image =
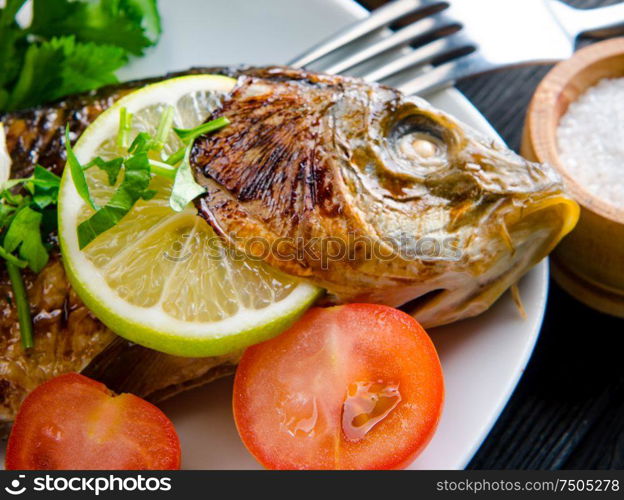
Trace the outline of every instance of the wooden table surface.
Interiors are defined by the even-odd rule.
[[[624,469],[624,321],[595,312],[567,295],[551,280],[546,316],[536,348],[526,371],[502,415],[469,466],[476,469]],[[475,77],[460,83],[458,87],[488,119],[512,149],[519,150],[522,127],[528,103],[535,88],[549,68],[533,66]],[[571,5],[584,8],[618,3],[618,0],[568,0]],[[386,0],[359,0],[369,9],[383,4]]]

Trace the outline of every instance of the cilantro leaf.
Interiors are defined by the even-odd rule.
[[[226,117],[220,117],[191,129],[186,129],[172,128],[176,134],[186,146],[192,143],[201,135],[216,131],[230,124],[230,120]],[[174,165],[183,160],[186,149],[186,147],[182,147],[177,151],[173,153],[170,157],[166,159],[166,163]]]
[[[0,107],[4,107],[9,95],[8,91],[3,88],[1,88],[13,83],[18,74],[25,50],[26,46],[26,34],[17,24],[14,19],[17,13],[21,8],[26,0],[8,0],[4,9],[0,10]]]
[[[30,311],[30,305],[26,288],[22,277],[18,267],[12,262],[7,261],[6,266],[13,290],[13,296],[17,310],[18,316],[18,321],[20,328],[20,335],[24,349],[28,349],[32,348],[34,344],[33,339],[33,326]]]
[[[179,138],[186,144],[190,144],[198,137],[205,134],[216,131],[230,124],[230,120],[226,117],[220,117],[191,129],[185,129],[173,128],[174,131]]]
[[[0,9],[0,111],[12,111],[55,100],[67,95],[91,90],[117,81],[114,72],[127,62],[129,54],[142,55],[145,49],[157,43],[162,30],[156,0],[33,0],[33,13],[31,25],[25,29],[16,22],[16,16],[27,0],[4,0],[5,7]]]
[[[162,32],[162,27],[157,5],[157,0],[123,0],[122,5],[128,17],[134,21],[136,25],[140,25],[144,31],[144,35],[150,40],[152,44],[156,44]]]
[[[76,42],[74,37],[57,38],[38,44],[33,44],[28,47],[19,76],[8,101],[7,109],[12,110],[25,108],[43,102],[51,101],[70,94],[91,90],[117,81],[114,71],[127,63],[126,52],[118,47]]]
[[[150,134],[146,132],[140,132],[135,138],[128,149],[128,152],[133,154],[142,153],[147,153],[154,148],[156,144],[154,140]]]
[[[188,204],[194,199],[205,192],[205,188],[197,184],[192,174],[189,160],[191,144],[186,149],[183,161],[177,170],[169,202],[170,205],[173,210],[179,212],[183,211]]]
[[[10,217],[14,214],[16,210],[15,206],[14,206],[0,202],[0,230],[8,225]]]
[[[32,176],[27,178],[11,179],[3,184],[4,189],[0,194],[0,201],[5,200],[10,204],[0,204],[0,228],[3,228],[2,219],[3,211],[10,210],[21,205],[25,202],[30,202],[30,200],[21,195],[11,193],[10,189],[18,185],[22,184],[25,188],[32,196],[32,200],[34,205],[42,209],[53,203],[56,205],[61,178],[39,165],[36,165]]]
[[[33,0],[33,21],[30,28],[31,33],[48,38],[59,36],[75,35],[78,40],[118,46],[136,55],[142,55],[145,48],[155,44],[161,32],[160,21],[155,0],[102,0],[98,1],[54,0]]]
[[[58,199],[58,194],[60,186],[60,177],[44,168],[39,165],[36,165],[34,170],[32,182],[33,186],[34,186],[32,200],[34,205],[39,209],[43,209],[52,204],[56,204]]]
[[[133,114],[128,112],[126,107],[122,107],[120,111],[119,128],[117,136],[117,144],[119,148],[128,148],[129,136],[131,129],[133,117]]]
[[[71,141],[69,135],[69,125],[67,125],[65,132],[65,144],[67,159],[67,163],[70,169],[73,181],[78,193],[81,197],[89,206],[95,210],[97,210],[97,206],[91,196],[85,176],[83,167],[78,160],[71,146]]]
[[[182,162],[177,170],[169,202],[172,209],[179,212],[184,210],[187,204],[197,197],[205,192],[205,188],[199,185],[195,180],[192,174],[189,159],[190,153],[194,140],[201,135],[216,131],[230,124],[230,120],[225,117],[220,117],[192,129],[183,129],[175,128],[173,129],[176,134],[186,145]],[[181,152],[176,152],[166,162],[177,162]]]
[[[48,262],[48,253],[42,241],[40,225],[41,227],[42,214],[33,210],[27,206],[23,206],[14,217],[6,233],[4,240],[4,250],[10,254],[17,250],[20,258],[28,263],[29,267],[35,272],[39,272]]]
[[[44,102],[50,99],[54,90],[62,85],[60,70],[63,60],[62,50],[48,45],[43,46],[31,45],[26,52],[25,58],[16,85],[11,93],[7,103],[7,110],[13,110],[33,105],[37,102]],[[50,69],[52,71],[46,74],[44,78],[39,78],[38,68]]]
[[[84,248],[99,235],[117,224],[132,208],[139,199],[153,196],[154,192],[147,190],[151,179],[149,159],[146,152],[139,152],[124,161],[124,179],[107,204],[78,226],[78,237],[80,249]]]
[[[127,56],[124,50],[111,45],[77,42],[73,36],[55,38],[45,43],[62,48],[64,58],[61,74],[63,87],[53,93],[52,100],[66,95],[91,90],[101,86],[118,82],[114,72],[127,63]]]
[[[117,158],[107,161],[104,160],[100,157],[96,157],[83,168],[87,169],[92,166],[96,166],[107,174],[108,178],[109,185],[114,185],[117,181],[117,179],[123,164],[123,158]]]
[[[19,194],[14,194],[6,188],[4,191],[0,192],[0,231],[4,230],[10,226],[16,214],[24,207],[29,205],[31,200],[30,196],[23,196]]]

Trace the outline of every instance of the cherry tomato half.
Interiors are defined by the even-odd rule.
[[[70,373],[56,377],[38,387],[28,395],[19,410],[8,441],[5,467],[12,470],[104,470],[108,469],[125,470],[171,470],[180,468],[180,443],[172,423],[157,407],[132,394],[115,395],[99,382],[75,373]]]
[[[437,353],[428,335],[413,317],[391,307],[366,304],[352,304],[338,307],[311,309],[294,325],[282,335],[247,349],[239,365],[234,384],[233,407],[237,428],[245,445],[261,464],[270,469],[388,469],[406,467],[422,451],[432,437],[440,417],[444,397],[443,376]]]

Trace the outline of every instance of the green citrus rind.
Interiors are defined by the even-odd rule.
[[[78,217],[85,204],[76,191],[69,169],[65,169],[59,193],[59,239],[65,267],[71,285],[88,308],[112,331],[133,342],[168,354],[193,357],[202,357],[224,355],[268,339],[280,333],[296,320],[318,297],[322,290],[302,281],[284,298],[261,309],[241,309],[233,316],[212,322],[186,321],[171,317],[162,310],[130,304],[119,296],[107,283],[105,278],[78,247],[77,232]],[[125,107],[133,113],[147,106],[164,102],[173,103],[187,92],[198,90],[214,90],[227,93],[234,85],[235,80],[220,75],[193,75],[173,79],[151,85],[127,95],[97,118],[84,132],[74,147],[78,159],[84,163],[92,159],[93,153],[102,142],[116,133],[120,108]]]

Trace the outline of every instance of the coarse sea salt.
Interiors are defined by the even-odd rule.
[[[624,208],[624,78],[604,79],[581,95],[577,100],[570,104],[567,111],[561,119],[557,131],[557,135],[560,160],[574,178],[589,192],[618,207]]]

